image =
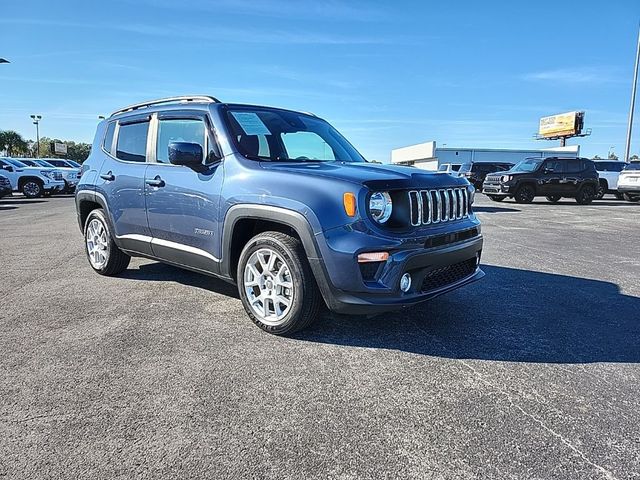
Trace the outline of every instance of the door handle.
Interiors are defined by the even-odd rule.
[[[115,180],[115,176],[113,175],[111,171],[109,171],[109,172],[105,174],[101,174],[100,177],[101,178],[106,181],[111,181]]]
[[[146,179],[145,182],[148,185],[155,187],[164,187],[165,185],[164,179],[163,181],[160,176],[156,176],[155,178],[151,179]]]

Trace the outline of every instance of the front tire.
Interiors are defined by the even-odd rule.
[[[120,250],[114,242],[104,211],[101,209],[96,209],[91,211],[86,220],[84,229],[85,243],[85,251],[91,267],[98,273],[105,276],[111,276],[119,274],[128,267],[131,257]]]
[[[640,201],[640,195],[638,196],[633,196],[629,194],[626,193],[622,195],[626,201],[635,203],[636,202]]]
[[[596,194],[594,198],[596,200],[601,200],[607,192],[608,188],[608,184],[605,180],[601,180],[599,183],[598,188]]]
[[[581,205],[586,205],[591,203],[595,199],[596,195],[596,190],[593,186],[589,185],[584,185],[578,192],[575,198],[577,203]]]
[[[527,204],[532,203],[535,196],[535,189],[530,185],[523,185],[517,189],[514,196],[515,201],[520,204]]]
[[[29,199],[39,198],[39,197],[43,196],[44,191],[42,182],[35,180],[27,180],[22,186],[21,190],[24,196]]]
[[[239,294],[246,312],[255,324],[263,330],[276,335],[286,335],[306,328],[319,317],[323,301],[307,260],[303,247],[298,239],[280,232],[269,231],[257,235],[246,244],[240,256],[237,271],[237,278]]]
[[[561,196],[559,195],[551,195],[546,197],[547,200],[552,203],[558,203],[561,198]]]

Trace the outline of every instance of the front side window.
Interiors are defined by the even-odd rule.
[[[162,163],[169,163],[168,148],[170,143],[175,142],[182,142],[199,144],[205,153],[205,126],[203,121],[198,119],[160,119],[158,126],[158,135],[156,155],[157,162]]]
[[[325,121],[307,114],[265,107],[233,106],[228,109],[224,118],[228,129],[235,140],[239,152],[247,158],[258,160],[279,161],[329,161],[366,162],[363,158],[348,141],[329,124]]]
[[[147,138],[149,121],[120,125],[117,141],[116,152],[116,157],[121,160],[133,162],[146,162],[146,152]]]

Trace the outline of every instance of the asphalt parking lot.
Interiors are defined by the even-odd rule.
[[[0,265],[3,290],[0,300],[0,478],[46,478],[448,478],[640,478],[640,206],[611,199],[580,207],[571,199],[552,206],[542,199],[531,205],[492,202],[478,194],[477,208],[485,237],[484,263],[486,278],[415,309],[369,319],[330,316],[294,338],[278,338],[261,332],[249,321],[232,287],[218,280],[137,258],[119,279],[96,276],[86,261],[71,196],[28,201],[19,196],[0,200]]]

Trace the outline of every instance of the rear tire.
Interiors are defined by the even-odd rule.
[[[598,185],[598,189],[594,198],[596,200],[601,200],[607,192],[608,188],[608,184],[607,184],[606,180],[601,180]]]
[[[31,199],[38,198],[42,196],[44,192],[43,183],[38,180],[28,180],[22,185],[21,190],[25,197]]]
[[[268,231],[255,236],[244,247],[240,255],[237,270],[237,279],[239,294],[246,312],[254,323],[264,331],[277,335],[287,335],[307,327],[319,317],[323,304],[322,298],[307,259],[307,255],[298,239],[280,232]]]
[[[492,201],[497,202],[501,202],[507,197],[502,196],[488,195],[488,196]]]
[[[591,203],[595,199],[596,195],[596,190],[593,186],[589,185],[584,185],[578,192],[575,198],[577,203],[581,205],[586,205]]]
[[[101,208],[91,211],[86,220],[84,228],[85,244],[85,251],[91,267],[98,273],[105,276],[111,276],[119,274],[128,267],[131,257],[120,250],[115,243],[104,212]]]
[[[552,203],[558,203],[561,198],[561,196],[559,195],[551,195],[546,197],[547,200]]]
[[[515,201],[520,204],[528,204],[532,203],[535,197],[535,191],[532,185],[521,185],[516,191],[514,197]]]

